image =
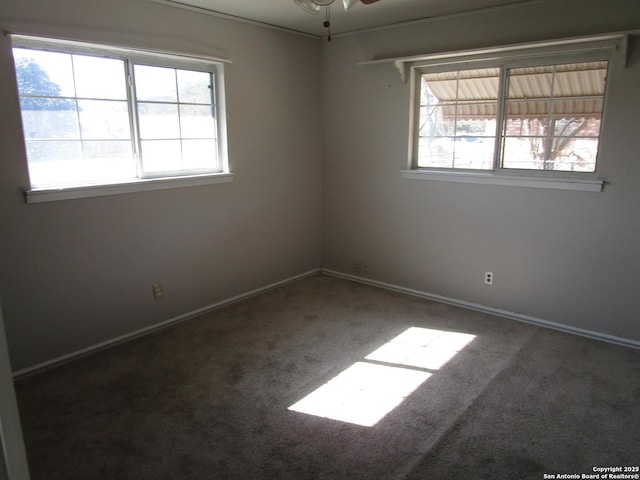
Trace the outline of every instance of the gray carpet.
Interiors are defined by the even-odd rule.
[[[17,381],[16,388],[33,480],[114,479],[230,479],[237,480],[280,479],[541,479],[544,473],[591,473],[594,466],[637,465],[640,460],[640,352],[325,276],[315,276],[161,331]],[[368,355],[411,327],[475,335],[474,339],[441,367],[426,370],[432,375],[409,396],[373,426],[369,427],[288,410],[288,408],[356,362],[385,366],[385,362],[364,360]],[[391,386],[378,385],[384,395]]]

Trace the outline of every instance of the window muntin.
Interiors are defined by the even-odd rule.
[[[538,66],[516,67],[505,66],[444,71],[418,71],[419,99],[419,123],[415,140],[415,167],[437,170],[470,170],[494,172],[505,171],[595,172],[608,62],[604,60],[595,62],[553,63]]]
[[[13,49],[22,114],[30,178],[32,189],[117,183],[142,178],[168,177],[223,172],[223,149],[219,142],[221,125],[216,120],[218,108],[214,101],[219,65],[210,62],[154,57],[145,61],[143,53],[130,56],[101,47],[98,55],[48,40],[45,46],[21,41]]]

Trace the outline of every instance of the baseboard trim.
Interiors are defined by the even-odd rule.
[[[114,346],[157,331],[161,330],[196,317],[250,298],[297,281],[319,274],[322,270],[318,268],[285,279],[223,300],[189,312],[134,331],[88,347],[20,370],[13,373],[14,380],[16,380],[79,358]]]
[[[327,275],[349,280],[426,299],[448,304],[509,319],[533,325],[551,329],[617,345],[636,349],[640,349],[640,342],[599,332],[557,323],[517,313],[494,308],[453,298],[421,291],[345,273],[329,269],[322,268],[321,273]]]
[[[426,292],[324,268],[318,268],[285,279],[223,300],[172,318],[85,348],[20,370],[13,373],[13,378],[16,380],[71,361],[177,324],[199,316],[284,286],[321,273],[327,275],[435,301],[534,325],[630,348],[640,349],[640,342],[599,332],[557,323],[537,318],[440,295]]]

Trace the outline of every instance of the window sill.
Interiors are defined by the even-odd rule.
[[[402,178],[420,180],[493,185],[526,187],[597,192],[602,192],[605,181],[596,179],[558,178],[545,178],[533,176],[497,175],[492,173],[442,172],[416,169],[402,171]]]
[[[74,186],[45,189],[33,189],[25,191],[26,202],[30,204],[54,201],[104,196],[179,188],[198,186],[222,183],[229,183],[233,181],[233,173],[217,173],[213,174],[147,179],[138,179],[118,183]]]

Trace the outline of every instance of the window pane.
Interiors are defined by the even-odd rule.
[[[66,96],[71,97],[75,96],[71,54],[50,52],[19,48],[14,48],[13,51],[19,92],[21,96]]]
[[[420,137],[418,157],[418,167],[443,168],[452,168],[454,165],[454,139],[445,137]]]
[[[182,166],[181,144],[180,140],[148,140],[141,142],[142,150],[142,157],[143,169],[146,173],[181,170]]]
[[[217,168],[217,142],[214,140],[183,140],[182,144],[183,158],[183,164],[185,169],[213,169]]]
[[[177,70],[178,90],[178,98],[179,102],[183,103],[212,104],[212,91],[211,74],[206,72],[202,72],[183,70]]]
[[[503,150],[503,168],[545,170],[551,170],[552,164],[544,161],[544,149],[546,141],[546,137],[508,137],[504,139]]]
[[[456,99],[458,71],[453,72],[433,73],[423,74],[421,78],[421,105],[440,105],[444,99]]]
[[[498,101],[500,70],[497,68],[492,68],[490,69],[464,70],[459,72],[457,91],[457,97],[459,102],[489,100]]]
[[[485,136],[495,138],[496,126],[495,118],[488,118],[484,115],[474,115],[463,118],[458,118],[456,125],[456,136],[461,137],[459,136],[481,137]],[[494,109],[495,105],[491,107]]]
[[[512,117],[507,117],[505,123],[504,135],[508,137],[546,136],[548,128],[548,119],[545,117],[539,118],[524,116],[526,117],[520,117],[514,116]]]
[[[573,100],[571,99],[553,99],[553,112],[556,117],[569,116],[578,116],[599,118],[603,108],[603,96],[592,98],[582,98]]]
[[[138,103],[138,108],[140,131],[140,135],[142,139],[176,139],[180,138],[180,122],[178,114],[178,106],[173,104]]]
[[[81,183],[90,183],[108,180],[112,181],[136,177],[136,169],[133,160],[130,141],[115,141],[103,142],[91,141],[87,142],[73,141],[27,141],[27,152],[29,160],[29,169],[31,185],[35,187],[40,187],[54,185],[69,185]]]
[[[573,118],[560,118],[554,119],[553,123],[554,131],[552,135],[562,137],[593,137],[597,139],[600,131],[600,118],[571,117]]]
[[[114,101],[78,100],[80,123],[83,139],[130,139],[130,129],[128,109],[126,102]]]
[[[28,165],[31,187],[39,187],[53,185],[61,185],[73,183],[68,178],[68,172],[73,172],[73,166],[82,159],[82,149],[80,141],[33,141],[27,140],[26,144],[27,154],[29,161]]]
[[[137,176],[135,164],[133,160],[131,145],[131,141],[86,141],[82,143],[84,160],[83,162],[84,172],[84,179],[93,181],[102,180],[112,180],[129,178]]]
[[[455,106],[440,107],[426,106],[421,108],[420,128],[419,133],[421,137],[436,136],[450,136],[454,135],[455,127]]]
[[[28,157],[31,163],[55,162],[62,160],[82,159],[82,146],[80,141],[37,141],[27,140],[26,144]]]
[[[130,160],[132,156],[131,141],[83,141],[83,150],[85,158],[99,159],[114,158],[119,160],[124,159]],[[129,161],[129,165],[133,167],[133,163]]]
[[[562,145],[553,146],[560,152],[555,157],[555,170],[566,171],[594,172],[596,168],[596,158],[598,150],[598,138],[577,138],[573,139],[561,138],[555,138],[554,142],[559,143],[561,141]]]
[[[595,163],[598,147],[598,138],[591,138],[569,137],[565,136],[563,137],[553,137],[550,142],[550,151],[549,158],[553,160],[555,170],[568,171],[595,171]]]
[[[553,94],[555,98],[574,97],[589,97],[604,95],[607,66],[607,62],[584,62],[586,63],[568,64],[557,65],[554,80]]]
[[[530,137],[525,139],[521,138],[505,138],[505,161],[503,166],[506,168],[540,170],[595,172],[598,140],[594,138],[568,138],[555,137],[550,144],[550,151],[548,155],[539,153],[547,142],[547,138]]]
[[[136,96],[138,101],[158,101],[177,102],[176,70],[171,68],[139,65],[135,65],[134,69],[135,75]]]
[[[495,144],[495,137],[479,138],[468,137],[470,138],[457,138],[454,145],[454,167],[466,169],[492,169]]]
[[[528,98],[535,99],[546,98],[550,97],[553,79],[553,66],[542,66],[540,67],[534,67],[511,69],[508,70],[509,83],[508,94],[508,98]]]
[[[215,138],[215,126],[212,114],[211,106],[180,105],[180,122],[182,138]]]
[[[54,147],[49,142],[38,142],[27,146],[34,158],[42,154],[43,161],[30,162],[29,167],[30,178],[32,186],[41,187],[56,185],[66,185],[94,183],[102,183],[106,181],[115,181],[136,177],[135,167],[132,161],[131,154],[130,142],[75,142],[58,142]]]
[[[443,99],[447,98],[452,99],[456,98],[458,71],[451,72],[430,73],[422,75],[421,84],[421,90],[420,105],[440,105]]]
[[[437,97],[433,93],[429,87],[429,85],[426,76],[421,79],[420,106],[434,105],[438,105],[439,101]]]
[[[48,98],[22,98],[21,102],[23,126],[24,134],[26,139],[79,139],[79,133],[78,118],[75,101],[66,99]]]
[[[505,117],[508,121],[519,120],[528,120],[536,122],[547,122],[550,114],[551,104],[549,100],[533,100],[523,99],[521,100],[511,100],[506,104]]]
[[[125,78],[124,61],[115,59],[77,55],[73,55],[73,64],[75,76],[76,90],[76,96],[85,98],[126,100],[127,96]]]

